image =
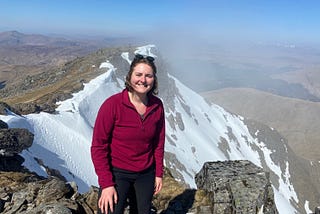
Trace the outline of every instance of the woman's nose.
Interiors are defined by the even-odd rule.
[[[141,82],[145,82],[146,81],[146,77],[145,76],[141,76],[140,80]]]

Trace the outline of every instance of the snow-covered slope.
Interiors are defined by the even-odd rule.
[[[167,132],[165,165],[172,169],[179,179],[191,187],[195,187],[194,176],[206,161],[247,159],[273,173],[273,177],[277,179],[278,185],[274,187],[276,203],[279,213],[298,213],[290,202],[294,204],[298,203],[298,199],[291,181],[289,170],[290,166],[289,162],[284,162],[285,168],[279,166],[279,163],[272,160],[271,156],[275,151],[270,149],[264,142],[258,140],[257,136],[252,136],[242,118],[236,115],[231,114],[215,104],[208,103],[200,96],[185,86],[172,76],[164,72],[165,77],[170,81],[170,87],[175,90],[161,93],[166,109],[166,128]],[[100,65],[100,69],[105,69],[106,72],[86,84],[83,90],[75,94],[71,99],[60,102],[56,114],[43,113],[20,116],[12,114],[0,117],[12,127],[28,128],[35,135],[34,142],[31,148],[21,153],[25,160],[24,165],[31,170],[43,176],[48,176],[45,168],[36,160],[41,160],[43,165],[57,170],[69,181],[74,181],[78,184],[80,193],[87,191],[90,185],[97,185],[97,180],[90,157],[90,149],[92,130],[97,111],[104,100],[111,95],[122,90],[124,86],[123,77],[117,75],[117,71],[112,62],[106,61]],[[152,52],[153,44],[137,48],[136,52],[143,53],[155,56]],[[122,53],[123,63],[130,63],[129,53]]]
[[[166,152],[174,154],[175,158],[185,166],[180,171],[187,183],[194,187],[194,174],[199,171],[205,161],[227,160],[248,160],[256,165],[264,168],[268,171],[272,171],[278,179],[279,185],[276,189],[274,185],[275,198],[277,207],[280,213],[295,213],[296,211],[290,204],[291,200],[298,202],[298,199],[290,180],[289,167],[288,161],[284,172],[272,159],[270,155],[275,151],[268,149],[267,145],[260,141],[254,136],[251,135],[242,117],[229,113],[219,106],[214,104],[209,104],[200,96],[182,84],[176,79],[174,79],[180,95],[174,96],[175,106],[174,111],[167,112],[168,117],[174,118],[175,122],[180,121],[171,126],[167,122],[167,137]],[[166,163],[169,168],[176,169],[180,167],[171,164],[177,162],[168,160]],[[177,114],[182,116],[177,117]]]

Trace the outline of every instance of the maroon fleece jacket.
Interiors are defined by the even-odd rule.
[[[115,185],[111,171],[111,166],[135,172],[143,171],[155,163],[156,177],[163,177],[163,163],[165,135],[165,120],[163,104],[161,100],[155,96],[150,95],[148,105],[143,120],[129,99],[128,92],[125,88],[121,93],[116,94],[108,98],[100,107],[95,123],[92,140],[91,151],[91,155],[95,170],[98,177],[98,182],[101,188]]]

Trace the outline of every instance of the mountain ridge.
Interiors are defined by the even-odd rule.
[[[282,193],[277,196],[286,198],[286,203],[292,203],[293,209],[304,210],[305,201],[316,196],[307,196],[303,193],[296,193],[288,171],[294,170],[295,166],[289,163],[291,151],[287,149],[286,143],[282,142],[280,137],[276,139],[269,135],[259,138],[257,129],[248,130],[245,119],[239,116],[226,111],[218,105],[207,102],[196,93],[185,86],[172,76],[168,74],[168,68],[160,53],[156,52],[158,57],[156,61],[159,71],[160,95],[166,106],[166,117],[168,121],[168,127],[166,155],[166,164],[173,172],[175,169],[175,177],[181,181],[191,184],[190,181],[205,159],[239,159],[244,158],[252,160],[256,165],[262,165],[267,170],[273,171],[273,181],[275,190]],[[88,139],[90,139],[90,130],[74,124],[82,123],[91,128],[96,110],[92,109],[92,102],[96,109],[99,105],[95,103],[98,95],[101,101],[109,95],[120,90],[124,76],[129,66],[128,61],[133,55],[135,51],[143,49],[143,47],[131,48],[121,54],[110,55],[106,58],[107,51],[96,51],[98,59],[92,57],[86,62],[96,67],[101,73],[111,75],[100,83],[95,90],[98,94],[91,97],[82,97],[81,106],[78,100],[69,99],[69,103],[66,109],[57,108],[55,114],[44,113],[25,115],[25,119],[11,117],[6,120],[11,120],[10,124],[14,126],[21,125],[26,125],[38,134],[35,141],[38,146],[41,142],[45,143],[41,146],[49,146],[45,142],[51,142],[51,147],[47,148],[47,156],[58,156],[60,161],[70,162],[63,159],[64,153],[59,150],[60,144],[54,145],[68,136],[75,134],[73,141],[85,136],[83,146],[87,147]],[[44,158],[35,147],[25,154],[25,158],[35,156]],[[59,130],[58,127],[64,127],[64,133],[57,133],[52,136],[48,135],[48,130]],[[74,66],[75,76],[83,71],[75,61],[69,65]],[[113,64],[111,68],[100,68],[98,62],[108,62]],[[271,141],[279,143],[278,147],[271,149],[273,144],[266,143],[266,136],[270,137]],[[81,169],[70,169],[74,177],[79,177]],[[65,154],[69,158],[74,161],[72,154]],[[279,150],[284,154],[280,155],[273,154]],[[318,202],[311,200],[312,207]],[[82,130],[81,135],[77,133],[77,129]],[[275,131],[265,126],[265,129]],[[70,121],[73,125],[70,130]],[[71,176],[67,172],[65,176]],[[95,72],[96,76],[100,72]],[[103,91],[103,97],[100,96]],[[83,89],[89,84],[88,82]],[[50,154],[56,152],[58,154]]]

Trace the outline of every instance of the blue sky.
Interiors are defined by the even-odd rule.
[[[138,35],[171,32],[196,34],[205,38],[227,38],[279,40],[286,41],[319,42],[320,36],[320,1],[314,0],[201,0],[187,0],[135,1],[79,0],[75,1],[69,0],[54,0],[50,1],[38,0],[2,0],[0,10],[0,31],[17,30],[25,33],[64,34],[74,35],[78,34],[91,36],[96,35],[117,36]]]

